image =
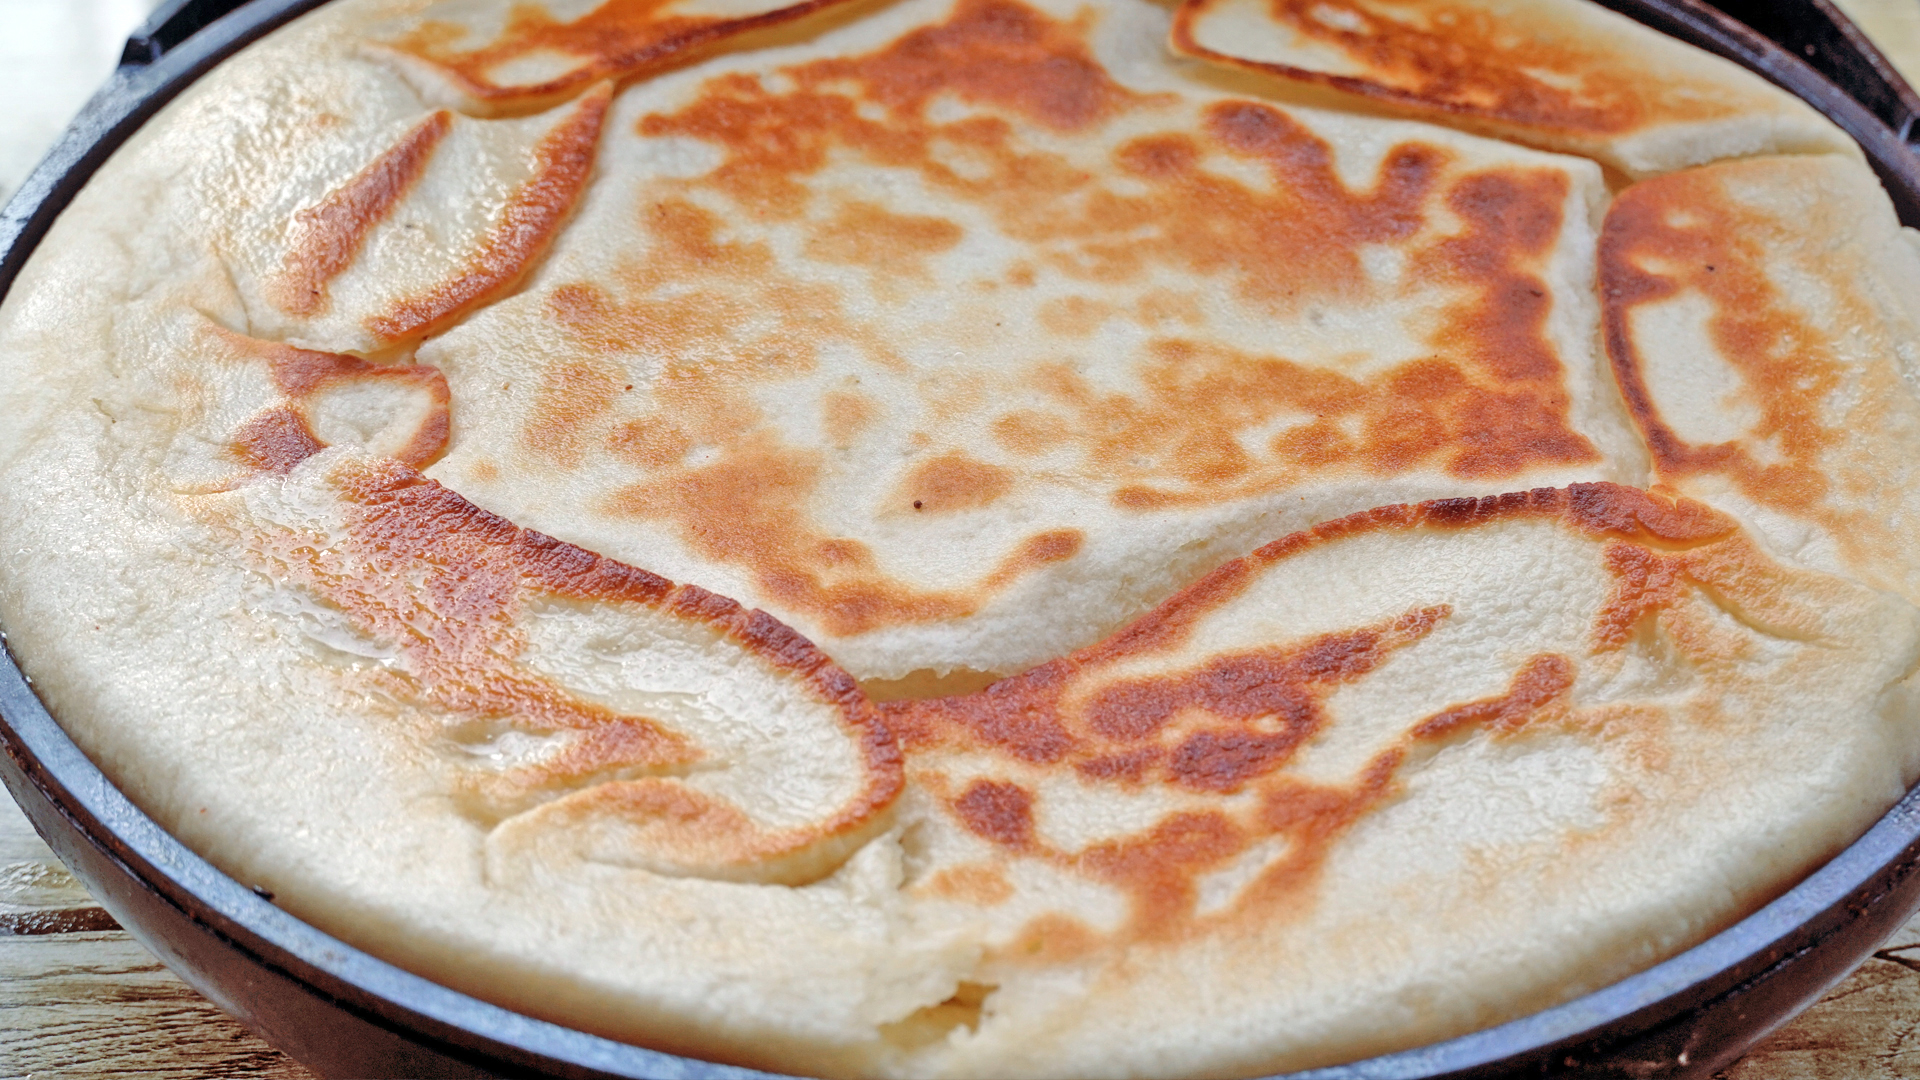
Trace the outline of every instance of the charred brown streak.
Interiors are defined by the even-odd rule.
[[[611,0],[572,22],[558,22],[536,5],[515,6],[500,37],[483,48],[456,52],[435,47],[430,30],[394,43],[394,47],[436,64],[471,96],[486,104],[491,112],[537,107],[574,93],[602,79],[626,79],[664,69],[725,38],[812,15],[849,0],[806,0],[754,15],[734,19],[669,14],[669,0]],[[516,59],[538,53],[570,55],[579,62],[563,74],[537,84],[501,86],[488,73]]]
[[[1302,880],[1334,835],[1388,789],[1392,768],[1370,768],[1353,789],[1311,784],[1273,775],[1325,722],[1325,695],[1371,672],[1397,649],[1425,636],[1448,614],[1445,608],[1420,608],[1378,626],[1316,637],[1298,645],[1214,658],[1191,672],[1098,684],[1101,668],[1127,654],[1111,646],[1089,650],[1001,682],[980,693],[953,698],[889,703],[881,707],[912,756],[943,746],[978,747],[1027,764],[1070,765],[1085,782],[1134,786],[1159,782],[1197,795],[1226,795],[1253,786],[1267,810],[1251,819],[1212,808],[1178,812],[1142,832],[1071,853],[1054,848],[1038,836],[1034,823],[1035,795],[1017,782],[976,780],[948,805],[963,827],[1001,848],[1084,872],[1126,890],[1135,902],[1131,933],[1149,936],[1179,935],[1194,904],[1195,878],[1270,836],[1288,836],[1290,849],[1269,877]],[[1116,640],[1152,650],[1180,634],[1154,633],[1136,625]],[[1142,622],[1192,617],[1174,602]],[[1191,594],[1216,604],[1238,590],[1216,588]],[[1098,686],[1088,695],[1077,691],[1086,681]]]
[[[399,343],[439,331],[515,284],[551,244],[585,187],[592,170],[604,117],[612,97],[612,84],[605,84],[583,96],[572,109],[535,147],[533,176],[511,191],[497,221],[481,239],[476,253],[450,278],[420,294],[402,300],[365,321],[366,328],[385,343]]]
[[[404,444],[391,450],[395,460],[412,467],[424,468],[438,458],[445,448],[450,429],[450,392],[444,376],[438,369],[425,365],[378,364],[350,355],[313,351],[222,332],[225,343],[266,363],[286,402],[263,410],[240,427],[233,438],[233,453],[247,468],[270,474],[283,474],[326,447],[313,431],[309,411],[315,398],[330,389],[355,383],[383,384],[400,391],[422,395],[426,401],[420,420]]]
[[[439,143],[452,129],[452,114],[441,109],[417,124],[361,172],[313,206],[297,213],[294,219],[295,243],[285,257],[280,275],[269,287],[269,299],[288,314],[311,316],[323,313],[329,305],[328,284],[354,262],[372,229],[383,221],[419,180]]]

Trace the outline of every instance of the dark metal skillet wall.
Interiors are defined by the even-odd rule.
[[[116,919],[196,988],[302,1063],[336,1076],[765,1077],[769,1074],[685,1059],[597,1038],[485,1004],[399,970],[297,921],[186,849],[130,803],[58,728],[8,654],[0,659],[0,777],[44,837]],[[1413,1051],[1299,1075],[1294,1080],[1384,1080],[1388,1078],[1588,1075],[1632,1077],[1709,1075],[1838,981],[1920,904],[1920,798],[1918,787],[1859,840],[1788,894],[1698,947],[1602,991],[1502,1026]],[[322,0],[172,0],[129,42],[122,66],[0,215],[0,292],[5,292],[53,220],[108,155],[184,86],[239,48]],[[1815,105],[1861,143],[1907,224],[1920,224],[1920,163],[1901,138],[1912,133],[1920,101],[1870,50],[1847,53],[1850,27],[1822,0],[1721,0],[1727,6],[1764,4],[1804,37],[1813,32],[1792,11],[1800,6],[1828,21],[1811,54],[1841,85],[1744,25],[1693,0],[1601,0],[1615,10],[1754,69]]]
[[[1907,139],[1916,135],[1916,120],[1920,118],[1920,97],[1828,0],[1719,0],[1719,8],[1696,0],[1596,0],[1644,24],[1746,66],[1814,106],[1861,145],[1905,225],[1920,227],[1920,159]],[[1792,51],[1727,12],[1750,15],[1794,45]],[[1861,102],[1875,103],[1878,112]]]
[[[1910,146],[1920,146],[1920,96],[1884,55],[1830,0],[1713,0],[1713,7],[1774,41],[1851,95]]]

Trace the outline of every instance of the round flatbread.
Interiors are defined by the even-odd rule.
[[[1743,74],[1574,0],[1371,6],[1039,0],[340,3],[294,22],[211,72],[144,128],[74,199],[0,307],[0,623],[59,722],[145,810],[218,866],[329,933],[463,991],[584,1030],[711,1059],[834,1076],[1240,1075],[1334,1063],[1450,1037],[1579,995],[1678,952],[1751,912],[1855,837],[1920,775],[1920,725],[1907,681],[1920,657],[1920,556],[1910,541],[1920,445],[1920,253],[1850,143],[1802,105]]]

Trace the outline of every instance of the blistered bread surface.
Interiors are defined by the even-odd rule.
[[[1920,730],[1907,682],[1920,658],[1919,248],[1844,135],[1764,82],[1579,0],[1247,0],[547,1],[341,0],[294,22],[203,77],[112,158],[62,216],[0,308],[0,612],[11,647],[64,727],[143,808],[220,868],[333,935],[460,990],[584,1030],[693,1056],[826,1076],[1243,1076],[1335,1063],[1460,1035],[1605,985],[1696,943],[1758,908],[1860,834],[1920,773]]]

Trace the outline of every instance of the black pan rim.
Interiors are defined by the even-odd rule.
[[[686,1058],[605,1039],[486,1003],[377,959],[285,913],[188,849],[133,804],[55,723],[7,649],[0,670],[0,775],[25,807],[31,794],[125,871],[252,962],[302,984],[331,1005],[480,1068],[530,1069],[567,1076],[746,1078],[773,1074]],[[1598,991],[1507,1023],[1428,1046],[1289,1076],[1293,1080],[1374,1080],[1545,1071],[1574,1066],[1711,1004],[1733,998],[1805,958],[1850,923],[1892,903],[1899,923],[1920,903],[1920,784],[1858,839],[1776,900],[1689,950]],[[92,100],[0,214],[0,295],[10,288],[32,250],[92,173],[166,103],[228,55],[326,0],[251,0],[149,63],[124,65]],[[1920,158],[1851,97],[1771,42],[1695,0],[1599,0],[1606,6],[1756,71],[1823,111],[1860,143],[1907,224],[1920,223]]]

